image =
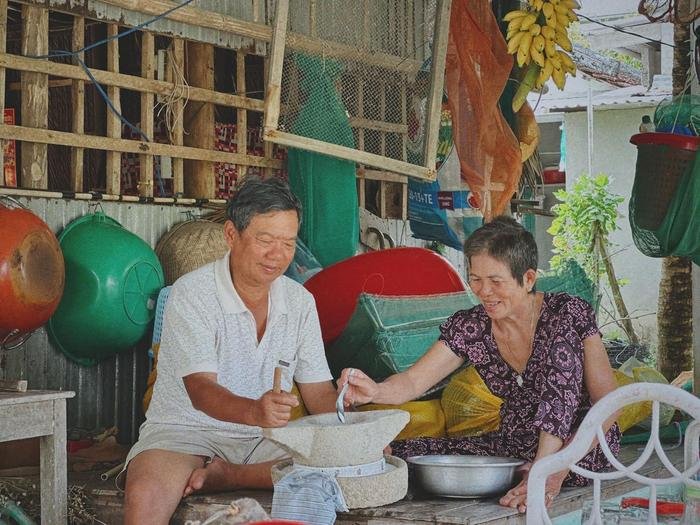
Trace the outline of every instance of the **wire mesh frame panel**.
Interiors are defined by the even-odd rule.
[[[265,101],[265,139],[283,145],[322,153],[414,177],[431,180],[435,178],[435,162],[442,96],[451,0],[363,0],[355,2],[332,1],[320,3],[295,0],[291,12],[289,0],[277,0],[270,53],[267,97]]]

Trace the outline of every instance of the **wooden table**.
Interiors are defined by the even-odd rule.
[[[74,397],[75,393],[71,391],[28,391],[23,393],[0,392],[0,442],[36,437],[40,437],[40,480],[41,502],[41,521],[42,525],[67,524],[67,471],[66,432],[66,398]]]

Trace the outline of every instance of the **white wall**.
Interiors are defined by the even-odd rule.
[[[650,314],[633,321],[639,335],[652,345],[656,345],[656,314],[659,282],[661,271],[661,259],[650,258],[640,253],[633,244],[628,217],[628,205],[634,179],[636,159],[636,147],[629,143],[630,136],[637,132],[642,115],[648,114],[653,115],[653,108],[628,108],[630,109],[599,110],[594,112],[593,145],[593,175],[605,171],[612,179],[610,190],[614,193],[622,196],[626,199],[619,207],[620,217],[617,222],[621,230],[611,235],[610,240],[618,245],[612,259],[617,277],[629,279],[630,283],[622,288],[622,293],[631,317]],[[567,158],[567,186],[571,185],[579,176],[587,171],[587,128],[586,111],[565,114]],[[608,325],[606,329],[615,329],[614,325]],[[605,319],[601,317],[601,324],[606,323]],[[608,302],[607,309],[612,309]]]

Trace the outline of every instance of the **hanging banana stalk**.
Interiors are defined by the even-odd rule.
[[[508,45],[508,53],[515,55],[518,66],[525,69],[524,75],[513,99],[512,106],[514,112],[518,111],[524,103],[529,92],[533,89],[540,89],[548,79],[552,78],[558,88],[563,91],[566,80],[566,74],[576,76],[576,67],[568,52],[571,52],[573,47],[566,30],[573,21],[579,20],[573,9],[581,8],[575,0],[528,0],[527,8],[511,11],[504,16],[503,20],[508,23],[506,38]]]

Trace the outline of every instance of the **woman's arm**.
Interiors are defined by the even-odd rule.
[[[358,405],[372,402],[397,405],[416,398],[456,369],[463,363],[464,359],[458,356],[441,341],[437,341],[419,360],[406,371],[393,375],[381,383],[376,383],[365,374],[357,371],[350,374],[351,369],[344,369],[338,381],[338,389],[348,382],[350,386],[345,396],[345,405],[354,404]]]
[[[583,341],[584,347],[584,382],[588,392],[593,405],[610,392],[614,391],[617,387],[612,368],[609,362],[608,356],[599,333],[587,338]],[[607,419],[603,426],[603,433],[606,434],[617,418],[619,414],[617,412]],[[592,448],[597,445],[597,441],[595,441]]]
[[[584,384],[593,405],[617,387],[607,355],[599,333],[584,339]],[[537,451],[534,461],[555,453],[567,445],[571,438],[564,442],[558,437],[543,431],[539,435],[539,442]],[[527,473],[521,483],[506,494],[500,501],[502,505],[518,508],[520,512],[526,511],[527,483]],[[551,475],[548,479],[545,488],[546,503],[549,505],[560,490],[561,486],[569,471],[568,469]],[[607,432],[614,423],[618,414],[614,413],[603,423],[603,434]],[[590,452],[599,443],[595,438],[588,451]]]

